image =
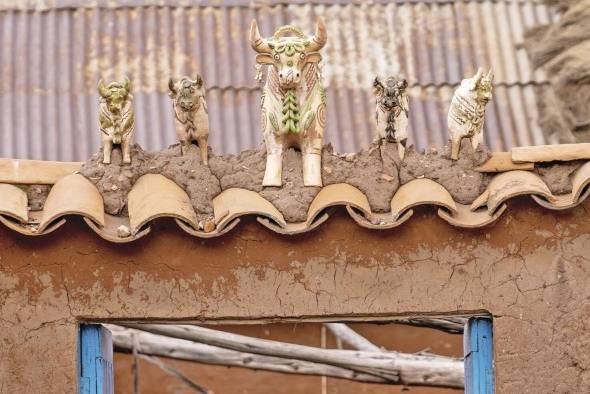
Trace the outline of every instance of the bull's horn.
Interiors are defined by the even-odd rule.
[[[203,80],[200,74],[197,74],[195,78],[196,85],[199,89],[200,88],[203,86]]]
[[[259,53],[270,53],[271,49],[268,44],[268,40],[262,38],[260,34],[256,20],[253,20],[251,25],[250,34],[250,44],[255,51]]]
[[[494,75],[492,69],[493,68],[490,68],[485,78],[486,80],[491,82],[493,79]]]
[[[126,76],[124,80],[123,87],[126,91],[128,93],[130,92],[131,84],[129,78]]]
[[[175,87],[176,83],[176,82],[173,78],[169,78],[168,87],[170,91],[174,94],[177,94],[177,91]]]
[[[110,96],[110,94],[109,92],[104,85],[104,83],[102,79],[100,79],[98,83],[98,91],[101,97],[106,98]]]
[[[327,36],[326,27],[323,18],[318,17],[316,24],[316,30],[310,44],[307,49],[310,52],[316,52],[322,49],[325,44],[326,44],[327,40]]]
[[[479,83],[479,82],[483,76],[483,70],[480,66],[475,76],[473,77],[474,81],[475,84]]]

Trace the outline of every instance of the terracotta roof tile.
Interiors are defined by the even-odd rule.
[[[231,188],[224,191],[213,199],[213,206],[216,224],[218,228],[222,229],[239,217],[245,215],[254,215],[266,217],[283,227],[287,225],[286,221],[280,211],[256,192],[238,188]]]
[[[391,213],[375,213],[371,211],[367,198],[359,189],[347,184],[336,184],[324,187],[310,204],[306,220],[299,223],[287,223],[278,209],[256,192],[237,188],[226,189],[212,200],[215,226],[207,231],[199,227],[194,209],[186,193],[177,184],[161,175],[149,174],[139,178],[129,194],[129,216],[118,217],[105,214],[101,195],[92,183],[79,174],[70,174],[59,179],[51,189],[42,211],[27,212],[27,194],[18,187],[11,184],[0,184],[0,222],[12,229],[26,235],[42,235],[54,231],[66,222],[68,215],[82,216],[93,231],[106,240],[113,242],[131,242],[150,233],[152,220],[162,217],[172,217],[181,229],[196,237],[207,238],[223,235],[236,227],[242,216],[254,216],[265,227],[282,234],[295,234],[313,230],[329,219],[331,208],[344,207],[352,218],[361,226],[372,229],[387,229],[401,225],[412,217],[414,207],[423,206],[438,207],[438,215],[453,226],[465,228],[476,228],[492,224],[508,209],[506,201],[520,195],[531,195],[541,206],[551,209],[566,209],[581,203],[590,193],[590,160],[579,167],[572,176],[572,191],[568,194],[555,196],[539,176],[533,172],[517,170],[494,174],[485,192],[470,206],[455,202],[447,190],[436,182],[425,178],[413,180],[401,186],[391,199]],[[121,228],[130,230],[121,232]]]
[[[68,215],[77,215],[85,217],[93,221],[100,226],[104,226],[105,222],[104,217],[104,206],[102,196],[93,184],[83,176],[78,174],[71,174],[60,179],[52,188],[45,202],[42,216],[38,230],[41,234],[57,220]]]
[[[487,209],[479,209],[472,211],[469,205],[460,204],[456,204],[456,211],[453,213],[443,209],[438,209],[438,215],[452,225],[457,227],[466,228],[476,228],[486,226],[495,222],[507,208],[506,204],[503,204],[493,212],[492,216]]]
[[[572,208],[578,205],[586,199],[590,193],[590,189],[588,186],[590,183],[590,162],[587,162],[577,169],[572,178],[572,191],[570,194],[555,196],[553,200],[547,200],[542,196],[536,195],[532,195],[533,199],[542,206],[549,209],[558,210],[562,210]]]
[[[511,198],[521,195],[538,195],[543,197],[549,201],[554,201],[555,199],[548,187],[539,176],[531,172],[516,170],[498,174],[492,179],[485,192],[474,201],[471,205],[472,212],[486,204],[488,211],[491,216],[503,202]]]
[[[450,212],[455,213],[457,209],[456,204],[449,192],[441,185],[427,178],[413,180],[401,186],[394,195],[391,201],[391,213],[395,219],[399,218],[403,213],[413,207],[421,205],[435,205],[443,207],[449,210]]]
[[[13,218],[25,223],[28,221],[28,212],[27,208],[28,204],[27,200],[27,196],[25,192],[16,186],[8,184],[0,184],[0,215],[5,215]]]
[[[187,193],[183,190],[173,181],[159,174],[146,174],[139,178],[131,190],[128,196],[128,207],[131,230],[131,234],[136,234],[148,223],[156,218],[165,217],[171,217],[179,219],[183,221],[194,229],[198,229],[197,217]]]

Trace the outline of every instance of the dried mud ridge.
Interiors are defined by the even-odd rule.
[[[160,174],[176,182],[188,195],[200,221],[206,221],[213,217],[212,199],[225,190],[231,188],[242,188],[256,192],[269,201],[282,213],[288,222],[300,222],[306,220],[309,206],[321,188],[303,186],[301,153],[292,149],[286,151],[283,158],[283,187],[262,187],[266,155],[264,147],[242,151],[235,155],[215,155],[210,149],[209,166],[202,165],[198,147],[194,145],[181,157],[179,145],[173,145],[162,151],[148,152],[135,145],[132,149],[132,163],[123,165],[120,149],[113,150],[111,164],[102,164],[102,151],[98,152],[82,165],[80,172],[95,185],[104,199],[105,212],[112,215],[127,215],[127,196],[137,180],[145,174]],[[429,178],[444,186],[458,203],[469,204],[485,190],[492,176],[474,170],[489,158],[489,151],[484,147],[474,151],[465,139],[459,160],[455,161],[450,160],[448,146],[439,151],[432,150],[425,154],[416,152],[412,147],[407,149],[404,160],[400,161],[395,143],[374,144],[358,153],[341,154],[334,152],[331,145],[324,146],[322,157],[322,175],[324,185],[346,183],[356,187],[366,195],[373,212],[390,212],[390,200],[400,186],[416,178]]]

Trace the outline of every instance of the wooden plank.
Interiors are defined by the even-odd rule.
[[[0,158],[0,183],[21,184],[46,184],[50,185],[54,184],[62,177],[73,173],[80,170],[82,162],[64,162],[44,161]]]
[[[590,143],[577,143],[575,144],[543,145],[539,146],[518,147],[512,148],[512,161],[517,162],[538,162],[561,161],[568,161],[582,159],[590,159]]]
[[[494,394],[493,344],[492,320],[488,318],[471,318],[467,323],[464,335],[465,381],[465,394]]]
[[[79,342],[80,350],[80,373],[79,392],[82,394],[113,394],[114,390],[113,367],[113,349],[111,335],[110,331],[105,328],[101,325],[91,324],[84,324],[80,326],[80,338]]]
[[[475,168],[476,171],[483,172],[502,172],[516,170],[534,170],[534,163],[530,162],[516,163],[512,161],[512,152],[493,152],[491,156],[485,163],[480,166]]]

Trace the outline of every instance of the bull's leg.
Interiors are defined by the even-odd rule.
[[[456,139],[451,140],[451,159],[454,160],[458,160],[460,147],[462,139],[461,137]]]
[[[271,153],[267,154],[266,165],[264,177],[263,182],[263,186],[282,186],[282,153]]]
[[[110,164],[111,162],[112,142],[113,141],[107,140],[103,140],[103,163],[106,164]]]
[[[204,165],[208,165],[208,141],[207,136],[199,136],[201,137],[197,137],[197,140],[199,147],[201,155],[201,160]]]
[[[186,152],[187,151],[189,146],[190,146],[190,137],[187,129],[185,125],[180,123],[181,122],[176,121],[176,125],[175,125],[177,136],[179,143],[180,155],[183,156]]]
[[[303,153],[303,178],[304,186],[315,186],[320,187],[322,186],[321,165],[321,153],[313,153],[309,152],[307,153]]]
[[[402,140],[404,141],[398,141],[397,143],[398,153],[400,160],[403,160],[405,155],[405,150],[406,140]]]
[[[317,130],[316,133],[309,135],[307,139],[302,142],[303,180],[304,186],[314,186],[321,187],[322,185],[321,163],[322,145],[322,139],[317,137]]]
[[[130,146],[130,138],[124,138],[122,142],[121,143],[121,148],[123,155],[123,163],[131,163]]]
[[[282,160],[283,146],[281,137],[271,132],[267,132],[265,135],[265,143],[267,152],[266,165],[263,181],[263,186],[282,186]]]
[[[191,141],[187,139],[188,140],[181,140],[180,143],[180,147],[181,155],[182,155],[186,154],[189,150],[190,149]]]
[[[483,143],[483,132],[481,131],[479,132],[474,134],[471,138],[471,142],[474,152],[478,147],[479,145]]]

